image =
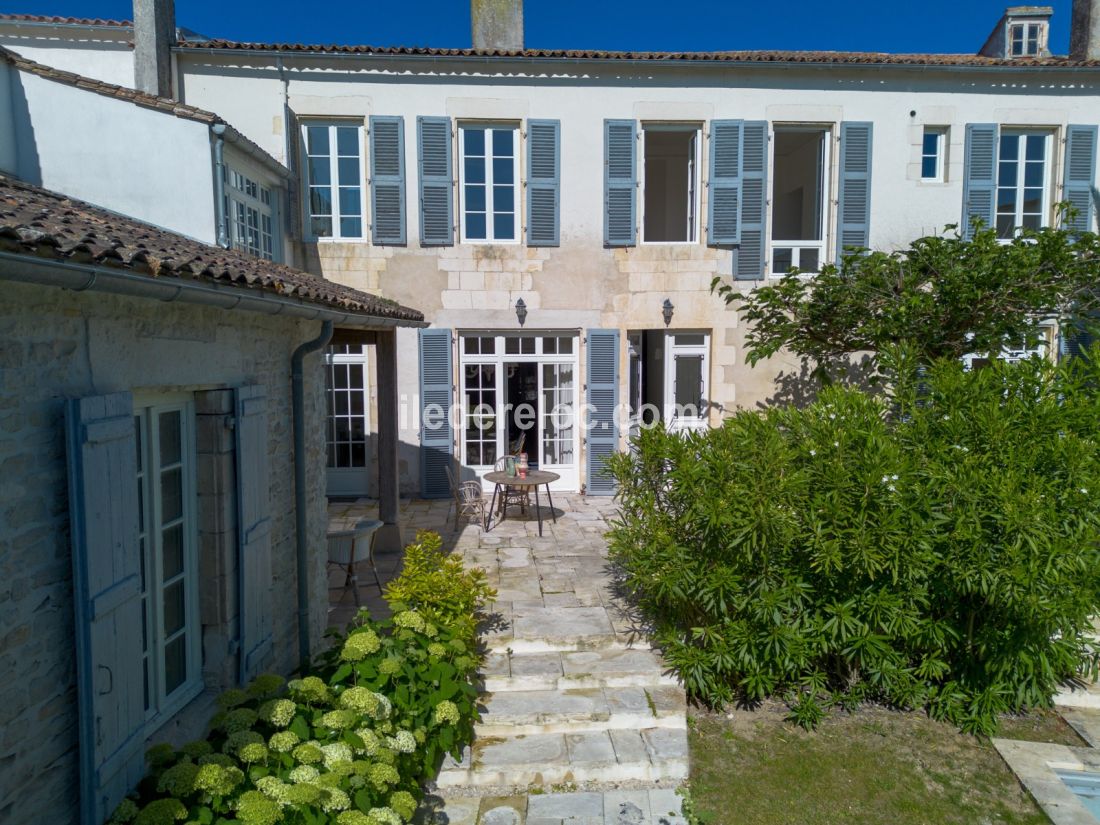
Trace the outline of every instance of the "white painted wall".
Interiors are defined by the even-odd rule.
[[[11,104],[18,145],[18,177],[45,188],[67,194],[208,243],[216,242],[211,148],[209,126],[21,71],[12,71]]]
[[[125,87],[134,88],[133,50],[130,44],[132,33],[129,29],[95,29],[84,27],[59,27],[10,23],[0,23],[0,44],[22,56],[42,64]]]

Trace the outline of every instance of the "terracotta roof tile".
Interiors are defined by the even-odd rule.
[[[131,20],[116,20],[96,18],[87,18],[25,14],[1,13],[0,22],[25,22],[39,24],[73,25],[97,27],[132,28],[133,24]]]
[[[1077,61],[1058,56],[1038,59],[1006,59],[967,54],[895,54],[876,52],[790,51],[627,52],[621,51],[531,49],[517,50],[500,50],[411,47],[385,47],[362,45],[271,43],[254,43],[214,39],[210,40],[184,40],[177,46],[186,49],[242,50],[246,51],[369,55],[386,57],[417,56],[465,58],[551,59],[572,60],[713,62],[752,64],[836,64],[1048,68],[1100,68],[1100,61]]]
[[[4,176],[0,176],[0,250],[50,259],[72,259],[125,269],[153,278],[172,278],[220,283],[291,298],[353,314],[394,320],[416,325],[423,321],[423,314],[389,300],[370,295],[281,264],[269,262],[241,252],[208,245],[146,223]]]

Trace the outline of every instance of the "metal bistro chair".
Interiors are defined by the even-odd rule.
[[[341,568],[345,573],[345,580],[341,599],[348,588],[352,588],[356,608],[361,606],[358,577],[356,570],[357,563],[368,560],[381,595],[383,589],[374,560],[374,543],[376,531],[384,524],[381,520],[363,519],[350,529],[329,531],[327,535],[328,555],[328,565]]]
[[[454,499],[455,515],[455,531],[459,526],[459,522],[462,515],[477,516],[479,525],[484,531],[486,518],[486,502],[481,483],[477,480],[471,480],[459,483],[455,478],[450,466],[446,465],[445,469]]]
[[[500,490],[497,515],[502,516],[506,513],[506,506],[510,504],[518,504],[521,510],[521,514],[526,515],[530,500],[530,489],[503,485]],[[497,461],[494,467],[494,471],[506,471],[508,459],[518,460],[518,455],[507,455]]]

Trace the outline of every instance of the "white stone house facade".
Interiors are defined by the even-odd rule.
[[[744,361],[744,325],[709,292],[712,278],[734,279],[747,290],[795,265],[810,273],[850,245],[889,250],[977,214],[1010,236],[1017,226],[1051,224],[1062,199],[1083,207],[1081,222],[1095,228],[1096,126],[1100,119],[1100,65],[1086,40],[1073,57],[1051,56],[1047,37],[1050,9],[1023,6],[1008,11],[977,55],[720,52],[705,54],[640,54],[494,49],[455,50],[250,44],[185,36],[171,47],[173,91],[181,100],[223,114],[257,145],[291,169],[287,228],[296,262],[324,277],[423,308],[432,330],[400,334],[401,386],[421,388],[402,400],[401,488],[408,493],[447,495],[442,465],[454,460],[464,473],[483,474],[525,434],[525,452],[561,476],[560,489],[610,492],[598,470],[602,454],[620,447],[643,416],[683,428],[716,424],[726,411],[775,401],[798,376],[798,363],[782,356],[751,369]],[[330,428],[330,492],[368,494],[369,437],[361,447],[341,442],[338,431],[370,433],[372,365],[366,355],[348,391],[364,397],[359,424]],[[533,424],[506,423],[508,404],[532,405]],[[358,363],[359,354],[343,351],[329,356],[340,366]],[[428,403],[450,409],[443,419],[422,416]],[[349,406],[333,415],[357,416]]]

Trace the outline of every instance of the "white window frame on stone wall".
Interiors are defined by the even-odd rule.
[[[521,221],[520,184],[520,151],[522,134],[519,124],[512,122],[470,121],[459,123],[458,165],[460,226],[462,243],[481,244],[519,244],[522,227]],[[496,187],[507,187],[507,183],[497,183],[494,173],[495,161],[508,159],[503,157],[497,158],[492,149],[493,144],[492,135],[497,132],[512,132],[511,182],[512,196],[512,238],[498,238],[495,225]],[[485,209],[468,212],[467,185],[472,188],[485,186]],[[466,147],[467,134],[479,131],[485,134],[484,155],[468,155]],[[485,237],[471,237],[468,233],[468,223],[470,215],[483,213],[485,217]],[[479,160],[484,163],[484,181],[470,180],[470,170]]]
[[[1025,215],[1039,215],[1039,224],[1036,228],[1049,226],[1051,218],[1051,195],[1053,160],[1053,134],[1050,130],[1029,128],[1010,129],[1001,129],[998,141],[998,160],[996,174],[994,225],[1000,240],[1006,243],[1016,236],[1024,225]],[[1039,186],[1026,186],[1027,164],[1037,162],[1027,160],[1026,151],[1031,138],[1041,138],[1043,142],[1042,179]],[[999,217],[1002,213],[1000,208],[1002,192],[1012,191],[1015,196],[1015,209],[1013,213],[1013,231],[1011,235],[1002,234]],[[1040,212],[1024,212],[1025,190],[1041,188]],[[1005,149],[1007,140],[1016,140],[1016,159],[1007,159]],[[1001,183],[1010,166],[1015,166],[1015,184]]]
[[[270,187],[264,186],[251,177],[226,164],[223,168],[225,176],[225,214],[227,237],[230,247],[266,260],[277,261],[281,259],[275,209],[276,196]]]
[[[948,127],[942,126],[925,126],[922,135],[920,162],[921,166],[920,178],[923,183],[943,183],[946,179],[946,152]],[[930,160],[935,166],[929,175],[926,165]]]
[[[1006,53],[1008,57],[1038,57],[1043,53],[1046,24],[1039,22],[1028,22],[1013,22],[1008,25],[1006,35]]]
[[[791,250],[791,266],[799,268],[803,276],[811,276],[827,263],[829,254],[834,200],[833,159],[837,130],[834,124],[772,123],[770,134],[768,201],[767,207],[768,219],[767,228],[768,246],[767,267],[768,277],[780,278],[786,275],[789,269],[776,270],[777,250]],[[777,132],[822,133],[821,179],[819,230],[820,239],[774,239],[775,215],[775,204]],[[812,252],[817,254],[817,267],[803,266],[811,259],[803,260],[803,252]]]
[[[338,121],[309,119],[301,122],[300,141],[302,164],[303,211],[302,232],[305,239],[315,241],[362,241],[366,239],[367,212],[366,207],[366,183],[363,123],[355,121]],[[356,154],[340,154],[338,146],[338,129],[355,129]],[[311,128],[327,129],[328,149],[327,153],[313,152],[308,133]],[[341,211],[341,189],[350,189],[358,187],[357,207],[358,213]],[[356,159],[357,171],[354,175],[354,185],[340,179],[340,159],[349,160]],[[314,211],[315,204],[311,196],[314,189],[321,191],[327,190],[331,212]],[[328,182],[313,183],[311,173],[314,159],[324,168],[323,159],[327,159]],[[314,218],[330,220],[330,235],[314,232]],[[359,220],[359,232],[343,233],[342,220]]]
[[[142,657],[146,686],[146,722],[150,733],[170,718],[203,690],[197,539],[196,446],[194,401],[190,394],[158,394],[134,397],[134,415],[138,469],[143,620],[144,624]],[[179,461],[165,461],[162,425],[163,415],[179,416]],[[155,482],[179,471],[180,509],[178,516],[164,517],[164,484]],[[166,689],[167,677],[166,650],[177,641],[181,643],[185,676],[170,690]],[[165,608],[169,592],[182,587],[182,624],[169,633],[165,626]],[[179,548],[180,570],[171,574],[165,570],[165,532],[179,527]]]
[[[698,243],[700,238],[701,222],[700,218],[702,178],[701,172],[703,133],[703,125],[695,122],[665,122],[649,123],[641,123],[638,170],[639,186],[640,237],[642,245],[693,245]],[[693,150],[689,156],[689,174],[686,233],[688,238],[683,241],[650,240],[646,238],[646,135],[655,132],[675,132],[693,136]]]

